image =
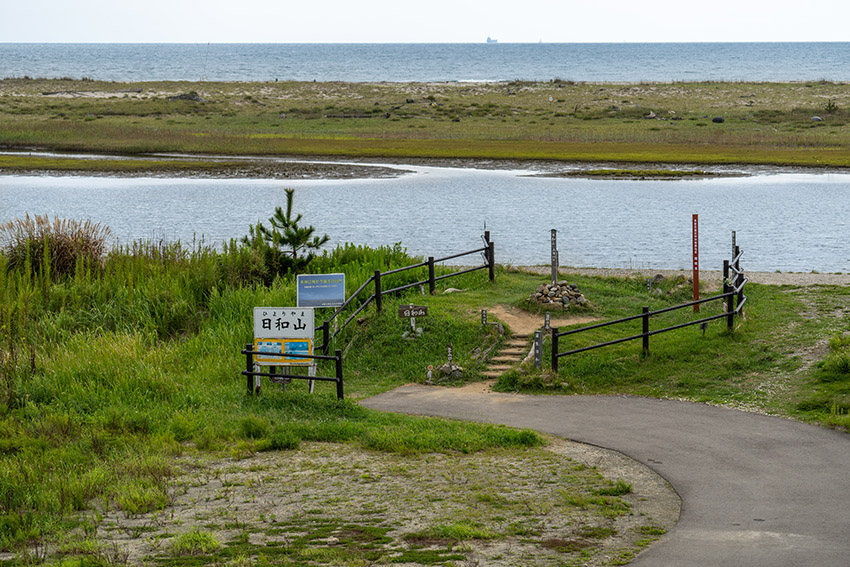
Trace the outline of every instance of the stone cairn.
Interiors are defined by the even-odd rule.
[[[589,304],[589,302],[575,284],[570,284],[565,281],[560,281],[556,283],[540,284],[537,289],[529,298],[529,303],[535,303],[539,305],[554,308],[559,307],[566,308],[572,305],[585,306]]]

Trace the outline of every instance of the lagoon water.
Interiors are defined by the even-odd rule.
[[[0,223],[29,213],[94,220],[110,226],[118,244],[140,239],[191,241],[202,237],[213,245],[245,234],[249,224],[267,220],[275,206],[285,203],[283,187],[296,187],[295,209],[311,224],[331,237],[330,245],[349,242],[379,245],[401,242],[411,253],[438,257],[479,247],[485,224],[495,243],[498,263],[547,264],[550,256],[550,229],[557,229],[561,264],[576,266],[661,268],[689,268],[691,249],[691,214],[700,214],[701,268],[718,270],[730,255],[731,231],[736,230],[738,243],[744,251],[747,271],[793,271],[850,272],[850,174],[781,174],[750,177],[668,181],[593,180],[531,177],[524,171],[498,171],[404,166],[415,172],[393,179],[299,181],[0,176]]]
[[[194,81],[269,81],[278,80],[321,81],[504,81],[517,79],[546,81],[556,78],[579,81],[626,82],[651,81],[787,81],[850,81],[850,43],[608,43],[586,44],[554,43],[524,44],[482,43],[472,44],[54,44],[0,43],[0,77],[66,77],[121,81],[183,80]]]

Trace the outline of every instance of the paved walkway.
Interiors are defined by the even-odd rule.
[[[363,401],[361,405],[381,410],[503,424],[535,430],[619,451],[653,468],[670,482],[682,498],[681,518],[675,528],[631,563],[637,566],[847,567],[850,563],[850,435],[782,419],[693,403],[618,396],[531,396],[507,394],[460,392],[456,389],[419,386],[406,386]]]

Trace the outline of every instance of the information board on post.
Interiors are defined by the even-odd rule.
[[[255,307],[253,311],[254,343],[254,350],[269,354],[255,355],[255,363],[263,365],[298,366],[311,366],[313,359],[297,357],[292,355],[312,355],[315,330],[314,309],[305,307]]]
[[[333,274],[298,274],[297,279],[297,306],[302,307],[341,307],[345,301],[345,273],[335,273]]]

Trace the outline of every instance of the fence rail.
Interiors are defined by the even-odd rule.
[[[253,345],[249,342],[241,352],[246,358],[246,368],[240,373],[247,377],[247,391],[249,395],[258,393],[255,384],[255,377],[267,377],[274,382],[280,382],[293,379],[305,379],[311,381],[327,381],[336,383],[337,396],[340,400],[344,398],[342,350],[336,350],[334,356],[324,355],[307,355],[286,353],[286,358],[300,358],[316,360],[335,360],[335,377],[298,375],[282,372],[273,371],[277,366],[271,365],[271,372],[263,372],[255,370],[254,355],[262,355],[269,356],[268,352],[253,350]]]
[[[332,340],[345,329],[352,320],[369,305],[374,301],[377,311],[381,311],[383,296],[419,286],[429,285],[429,293],[434,294],[436,282],[480,270],[488,269],[489,280],[494,281],[495,275],[494,243],[490,238],[490,231],[485,231],[483,237],[484,247],[439,258],[430,257],[425,261],[415,264],[383,272],[377,270],[327,319],[321,324],[322,334],[322,343],[319,349],[326,354]],[[485,264],[438,276],[435,275],[436,264],[461,257],[479,253],[484,255]],[[386,290],[382,288],[382,278],[392,275],[424,267],[428,267],[428,278]],[[370,284],[374,286],[374,292],[364,299],[361,305],[332,333],[330,332],[331,325],[341,314],[348,307],[364,292]]]
[[[551,365],[553,371],[557,372],[560,358],[567,356],[634,340],[643,339],[643,353],[649,353],[649,340],[651,336],[691,326],[704,324],[716,320],[726,318],[728,330],[734,330],[734,315],[740,315],[747,298],[742,291],[748,281],[740,267],[741,250],[736,246],[733,261],[724,261],[723,272],[723,292],[714,296],[652,311],[644,306],[639,314],[566,331],[561,331],[556,327],[551,328],[552,344]],[[642,319],[642,329],[641,333],[566,351],[559,352],[559,338],[632,321]],[[649,320],[653,316],[715,301],[725,301],[727,312],[655,330],[649,330]]]

